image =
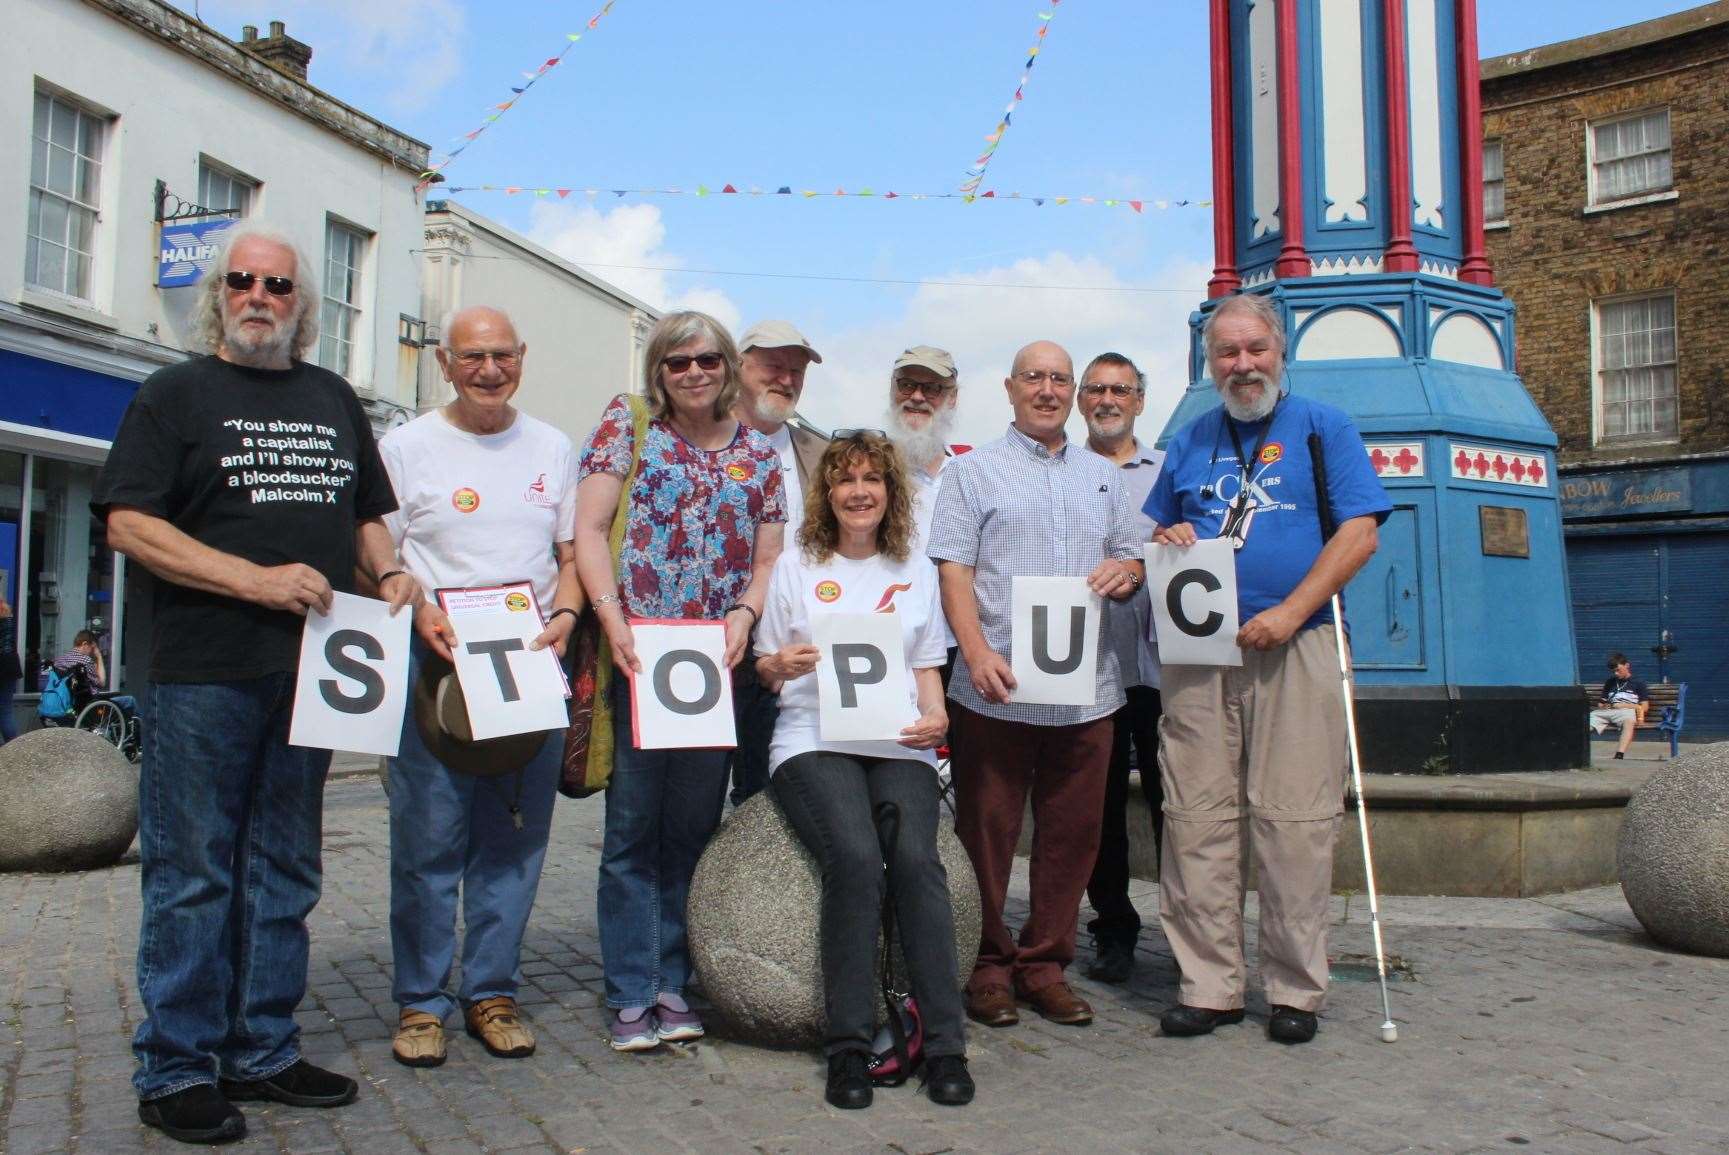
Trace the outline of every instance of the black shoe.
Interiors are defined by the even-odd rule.
[[[864,1053],[847,1049],[830,1056],[825,1098],[830,1105],[843,1109],[862,1109],[870,1106],[873,1099],[873,1088],[867,1072],[867,1060]]]
[[[1268,1023],[1268,1036],[1275,1041],[1288,1044],[1306,1043],[1315,1037],[1318,1027],[1317,1017],[1315,1013],[1281,1005],[1273,1005]]]
[[[228,1099],[237,1101],[266,1100],[298,1107],[338,1107],[352,1102],[357,1097],[358,1085],[354,1080],[340,1074],[319,1068],[304,1060],[300,1060],[267,1079],[245,1082],[225,1079],[220,1082],[220,1090]]]
[[[1624,753],[1619,751],[1614,753],[1613,758],[1617,760],[1621,760],[1625,757]]]
[[[923,1065],[922,1084],[931,1102],[943,1105],[959,1106],[968,1104],[973,1100],[976,1088],[968,1070],[966,1057],[959,1055],[928,1056]]]
[[[247,1130],[244,1115],[212,1084],[199,1084],[168,1095],[139,1103],[138,1111],[140,1120],[147,1125],[159,1129],[172,1138],[185,1143],[220,1144],[244,1138]]]
[[[1128,980],[1134,969],[1135,938],[1124,939],[1114,936],[1094,935],[1095,959],[1086,972],[1088,978],[1105,983],[1120,984]]]
[[[1244,1009],[1218,1010],[1178,1004],[1160,1015],[1161,1031],[1168,1036],[1197,1036],[1211,1033],[1217,1026],[1238,1023],[1244,1019]]]

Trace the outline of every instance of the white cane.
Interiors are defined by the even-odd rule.
[[[1377,889],[1374,875],[1368,817],[1364,793],[1349,665],[1345,644],[1345,627],[1339,595],[1335,591],[1330,601],[1345,714],[1353,791],[1356,801],[1378,978],[1384,1018],[1379,1031],[1383,1042],[1397,1042],[1398,1032],[1391,1014],[1383,940],[1379,918]],[[1322,442],[1318,434],[1310,433],[1308,443],[1316,483],[1317,506],[1324,540],[1330,540],[1335,529],[1326,483],[1326,473]]]

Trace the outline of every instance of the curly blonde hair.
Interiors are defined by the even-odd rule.
[[[908,557],[915,527],[907,468],[897,448],[880,432],[860,430],[830,441],[806,490],[804,519],[796,537],[806,559],[815,563],[827,562],[834,554],[839,543],[839,525],[830,500],[833,485],[857,458],[883,474],[888,507],[877,529],[877,550],[898,563]]]

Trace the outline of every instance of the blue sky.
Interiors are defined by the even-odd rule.
[[[577,31],[584,37],[523,99],[445,169],[451,185],[773,187],[952,192],[1011,97],[1044,11],[1054,11],[1047,38],[984,183],[1002,193],[1199,200],[1210,196],[1206,5],[1202,0],[978,0],[864,5],[827,0],[619,0],[594,30],[583,27],[605,1],[468,0],[199,0],[199,15],[226,34],[276,18],[313,47],[312,82],[445,152]],[[822,425],[876,423],[889,361],[907,344],[925,342],[952,348],[962,369],[962,439],[991,437],[1007,419],[998,384],[1014,347],[1038,336],[1059,340],[1080,360],[1112,347],[1141,361],[1152,385],[1143,429],[1154,433],[1184,384],[1185,321],[1211,271],[1210,209],[1129,210],[1075,205],[785,197],[552,198],[471,193],[457,198],[656,304],[706,307],[732,325],[774,315],[794,319],[826,354],[808,381],[805,409]],[[1485,56],[1513,51],[1686,9],[1686,0],[1480,0],[1480,45]]]

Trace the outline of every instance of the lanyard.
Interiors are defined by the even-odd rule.
[[[1275,406],[1268,416],[1266,426],[1261,433],[1251,457],[1244,457],[1242,443],[1236,428],[1235,420],[1227,413],[1222,415],[1239,461],[1241,472],[1242,490],[1245,494],[1252,479],[1253,463],[1259,459],[1265,447],[1277,414],[1279,402],[1275,402]]]

